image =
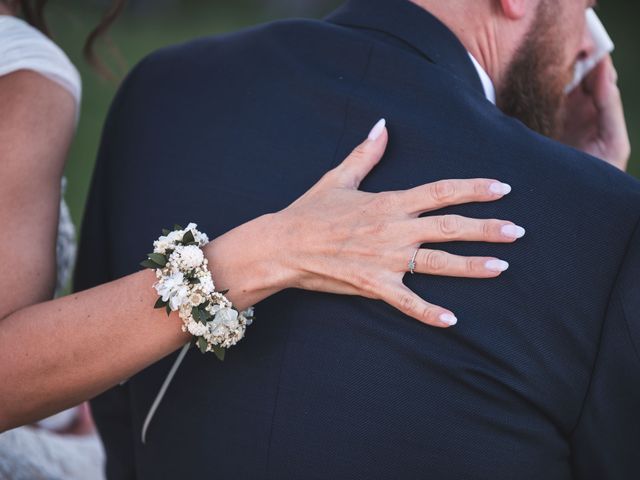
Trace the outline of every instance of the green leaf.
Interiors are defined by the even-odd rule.
[[[214,318],[207,310],[203,311],[204,319],[206,323]]]
[[[177,224],[175,224],[174,227],[174,231],[183,230],[183,227]]]
[[[231,290],[227,289],[219,292],[219,293],[223,295],[225,295]]]
[[[213,346],[213,351],[216,356],[220,361],[224,361],[225,357],[226,349],[218,346]]]
[[[171,232],[171,231],[167,229],[163,229],[162,231],[162,235],[164,236],[168,236]]]
[[[199,337],[197,341],[197,344],[200,350],[203,354],[207,352],[207,342],[204,337]]]
[[[171,316],[170,315],[172,311],[170,306],[167,302],[166,308],[165,306],[166,310],[167,316]]]
[[[162,300],[162,297],[159,297],[154,306],[155,309],[158,309],[166,307],[168,303]]]
[[[195,238],[193,232],[190,230],[184,234],[182,241],[183,244],[191,244],[195,242]]]
[[[167,259],[164,255],[155,253],[152,253],[148,255],[148,256],[151,261],[161,266],[162,267],[166,266],[167,260]]]
[[[157,270],[156,269],[162,268],[162,267],[151,260],[149,259],[146,260],[140,263],[140,267],[141,266],[145,268]]]
[[[195,277],[193,277],[192,279],[191,277],[191,282],[195,284],[200,284],[201,282],[199,278]]]

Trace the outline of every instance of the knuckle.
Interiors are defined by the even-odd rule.
[[[425,307],[422,313],[422,317],[424,320],[424,322],[429,324],[434,325],[439,323],[439,317],[438,310],[435,308],[430,306],[426,306],[428,307]]]
[[[426,270],[432,272],[439,272],[447,268],[448,263],[446,253],[439,251],[430,251],[425,254],[425,259],[424,259]]]
[[[367,150],[363,144],[362,144],[358,146],[352,151],[351,156],[353,158],[360,159],[364,158],[367,154]]]
[[[340,173],[339,167],[337,167],[331,170],[330,170],[323,175],[320,181],[322,183],[333,183],[339,177]]]
[[[479,181],[475,181],[473,186],[473,190],[475,197],[477,197],[482,198],[487,196],[489,192],[489,188],[487,182],[488,181],[480,180]]]
[[[375,209],[379,211],[386,212],[393,211],[398,205],[397,194],[384,192],[383,193],[376,194],[374,204]]]
[[[438,226],[441,233],[444,237],[449,238],[455,237],[459,233],[461,229],[462,225],[461,217],[454,215],[444,215],[439,218],[438,222]]]
[[[381,236],[385,236],[388,229],[388,223],[384,221],[377,221],[373,222],[365,229],[366,235],[368,235],[376,237]]]
[[[371,297],[377,296],[379,289],[379,283],[374,276],[363,273],[358,275],[357,282],[357,287],[368,296]]]
[[[417,303],[414,297],[410,295],[406,294],[401,294],[399,300],[399,305],[402,311],[406,312],[410,312],[412,313],[416,311],[417,307]]]
[[[471,258],[467,258],[465,262],[465,269],[468,274],[472,274],[476,273],[480,270],[479,265],[477,261]]]
[[[489,239],[493,237],[497,229],[497,225],[495,221],[484,221],[482,225],[482,230],[481,232],[484,239]]]
[[[456,186],[453,181],[443,180],[434,183],[431,190],[433,198],[436,202],[440,203],[444,203],[454,197],[456,193]]]

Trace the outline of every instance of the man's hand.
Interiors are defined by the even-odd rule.
[[[620,91],[617,85],[617,74],[610,56],[607,56],[585,79],[580,86],[570,93],[566,106],[564,132],[559,140],[580,150],[604,160],[622,170],[626,170],[631,150],[624,114]]]

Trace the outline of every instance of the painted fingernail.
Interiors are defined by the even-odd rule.
[[[495,272],[502,272],[506,271],[509,267],[509,263],[505,261],[499,260],[491,260],[486,262],[485,267],[487,270]]]
[[[458,320],[457,319],[454,315],[450,314],[441,314],[439,318],[441,322],[445,324],[446,325],[451,326],[456,325]]]
[[[510,238],[519,239],[525,236],[526,230],[520,226],[512,225],[506,225],[502,227],[501,232],[504,236]]]
[[[511,186],[505,183],[501,183],[497,182],[496,183],[492,183],[489,187],[490,192],[494,194],[501,195],[505,195],[509,194],[512,190]]]
[[[374,141],[378,139],[384,130],[384,129],[386,125],[386,120],[382,117],[375,125],[370,132],[368,136],[368,140]]]

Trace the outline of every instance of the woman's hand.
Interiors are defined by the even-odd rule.
[[[524,235],[524,229],[506,221],[471,219],[453,215],[420,217],[422,213],[435,211],[447,206],[471,202],[487,202],[500,199],[512,190],[508,185],[490,179],[446,180],[398,192],[368,193],[358,190],[360,183],[380,160],[385,152],[388,136],[383,119],[373,129],[368,139],[337,167],[329,172],[305,194],[284,210],[248,223],[212,242],[208,254],[217,286],[231,289],[229,295],[245,302],[249,297],[257,301],[279,290],[292,287],[321,292],[361,296],[384,301],[406,314],[426,324],[441,327],[449,327],[458,321],[451,311],[426,302],[403,284],[403,278],[416,251],[414,273],[475,278],[491,278],[499,275],[509,267],[507,263],[495,258],[455,256],[441,251],[419,248],[421,244],[455,241],[475,241],[510,243]],[[257,265],[262,265],[261,285],[242,277],[243,265],[230,266],[228,259],[232,257],[241,259],[255,271]],[[256,238],[256,248],[247,247],[247,238]],[[263,290],[262,296],[250,295],[257,290]]]

